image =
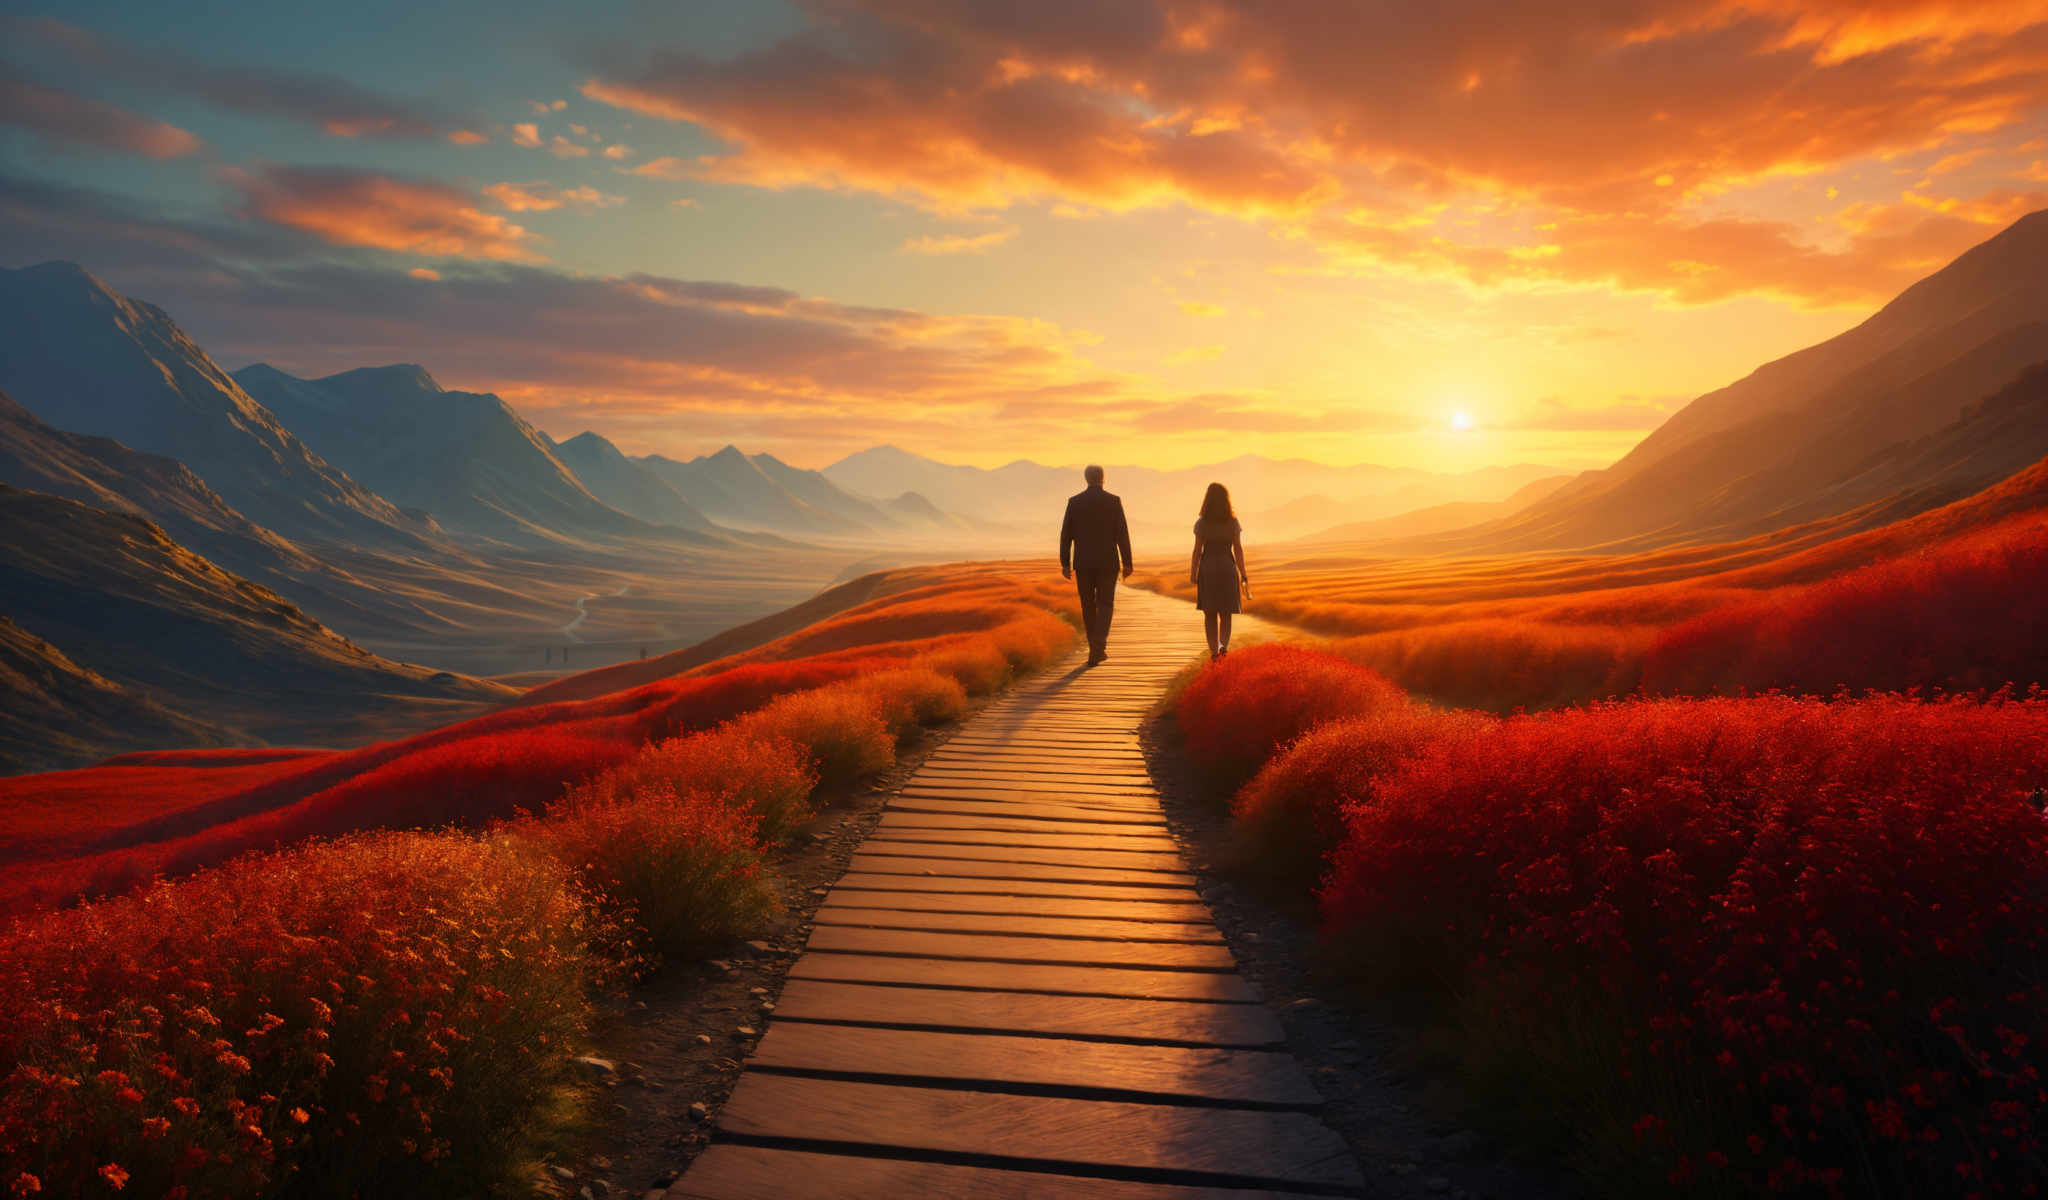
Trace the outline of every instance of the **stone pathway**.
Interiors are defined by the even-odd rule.
[[[825,1197],[962,1197],[1121,1200],[1359,1194],[1363,1177],[1345,1144],[1316,1117],[1321,1098],[1285,1047],[1281,1026],[1237,971],[1168,829],[1138,746],[1138,729],[1169,678],[1202,649],[1199,618],[1185,603],[1123,588],[1106,665],[1089,671],[1077,655],[977,715],[906,783],[819,911],[806,952],[794,963],[770,1025],[718,1120],[716,1139],[668,1193],[689,1200],[807,1200]]]

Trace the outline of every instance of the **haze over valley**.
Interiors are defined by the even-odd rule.
[[[1078,466],[956,467],[883,445],[812,471],[730,445],[687,459],[627,454],[593,431],[556,441],[495,395],[446,389],[422,365],[369,366],[306,379],[261,362],[227,372],[161,308],[113,291],[81,265],[55,261],[0,273],[0,470],[15,531],[6,568],[19,648],[71,702],[24,694],[12,702],[20,713],[104,706],[114,686],[128,703],[175,715],[139,722],[131,735],[79,734],[16,760],[17,770],[163,740],[348,743],[486,708],[521,686],[626,659],[662,655],[801,601],[827,584],[869,569],[966,557],[1049,557],[1060,503],[1077,488]],[[1180,539],[1201,486],[1225,474],[1273,509],[1248,517],[1271,538],[1440,503],[1498,504],[1562,482],[1541,466],[1490,468],[1459,474],[1247,458],[1188,470],[1113,467],[1148,552]]]

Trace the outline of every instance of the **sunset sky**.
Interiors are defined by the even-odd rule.
[[[496,391],[558,438],[592,427],[632,452],[703,453],[730,441],[813,466],[879,441],[963,463],[1103,460],[1179,466],[1250,452],[1459,470],[1494,463],[1604,465],[1685,400],[1853,324],[1904,286],[2048,200],[2048,1],[1456,0],[1428,5],[1321,0],[839,0],[662,4],[372,0],[320,5],[12,0],[0,72],[0,265],[70,257],[129,294],[161,304],[229,368],[264,359],[299,374],[416,360],[451,387]]]

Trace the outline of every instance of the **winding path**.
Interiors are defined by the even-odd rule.
[[[716,1139],[668,1193],[689,1200],[813,1200],[825,1197],[963,1197],[1116,1200],[1358,1194],[1363,1180],[1347,1146],[1315,1116],[1322,1100],[1285,1046],[1280,1024],[1237,971],[1168,829],[1139,747],[1138,729],[1167,681],[1200,647],[1199,618],[1182,602],[1123,588],[1106,666],[1088,671],[1076,655],[976,716],[903,786],[820,909],[806,951],[794,964],[770,1025],[718,1120]]]

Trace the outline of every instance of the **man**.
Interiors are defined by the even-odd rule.
[[[1061,532],[1060,559],[1063,577],[1075,580],[1090,650],[1088,666],[1097,666],[1107,658],[1106,641],[1112,617],[1119,562],[1125,579],[1132,573],[1132,553],[1124,511],[1119,497],[1104,490],[1104,470],[1092,464],[1083,471],[1087,489],[1069,499]]]

